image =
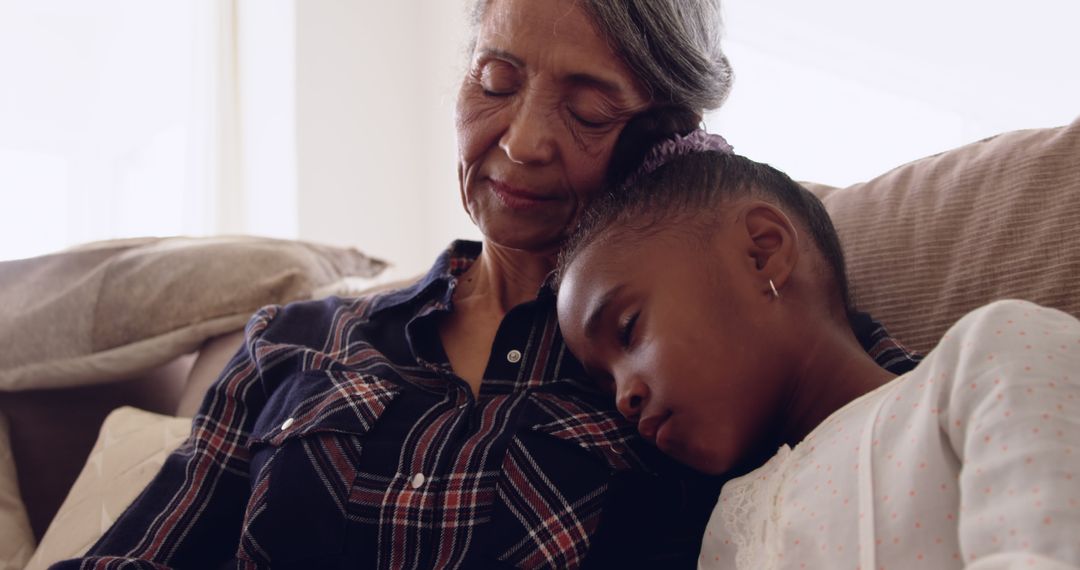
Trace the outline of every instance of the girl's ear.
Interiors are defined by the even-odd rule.
[[[766,202],[755,201],[748,204],[739,218],[741,222],[740,229],[745,229],[747,237],[747,254],[750,258],[764,285],[770,280],[777,289],[782,289],[791,275],[799,257],[798,233],[790,219],[783,211]]]

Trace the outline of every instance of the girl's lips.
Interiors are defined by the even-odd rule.
[[[525,209],[532,208],[547,202],[554,201],[556,197],[536,193],[492,180],[490,183],[492,191],[506,206],[515,209]]]
[[[638,424],[638,431],[644,438],[656,444],[657,435],[661,427],[669,418],[671,414],[669,412],[648,416],[641,419]]]

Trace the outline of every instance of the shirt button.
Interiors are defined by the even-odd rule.
[[[413,476],[410,484],[413,489],[417,489],[423,485],[426,479],[422,473],[418,473]]]
[[[295,422],[294,418],[290,417],[283,422],[280,429],[283,431],[288,429]]]
[[[506,357],[509,362],[513,364],[517,363],[521,360],[522,356],[521,352],[517,350],[512,350],[507,353]]]

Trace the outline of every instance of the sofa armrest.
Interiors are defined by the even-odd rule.
[[[84,464],[104,419],[115,408],[127,405],[170,415],[174,413],[196,355],[191,354],[182,356],[130,379],[102,384],[58,389],[0,392],[0,411],[9,419],[11,448],[15,463],[20,492],[36,539],[42,536]]]

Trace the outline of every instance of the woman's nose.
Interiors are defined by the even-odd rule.
[[[555,146],[551,134],[552,123],[557,119],[549,116],[540,109],[540,102],[536,101],[534,96],[526,96],[501,138],[498,144],[512,161],[519,164],[543,164],[551,161],[555,153]]]
[[[616,400],[616,405],[619,412],[629,420],[636,421],[639,419],[649,393],[645,384],[641,382],[633,381],[626,386],[621,386],[617,389]]]

